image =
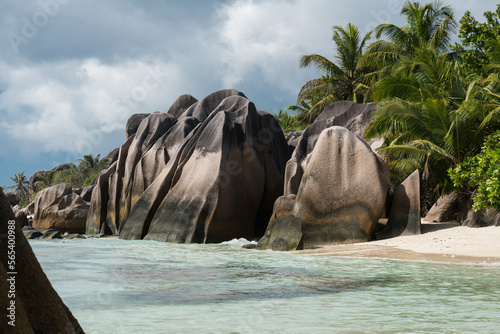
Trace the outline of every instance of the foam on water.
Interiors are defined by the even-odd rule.
[[[462,265],[397,261],[376,259],[309,257],[276,252],[248,250],[240,248],[249,241],[241,239],[214,245],[181,245],[147,241],[128,241],[111,238],[56,242],[29,240],[44,270],[55,288],[87,333],[369,333],[496,333],[500,323],[500,266]]]

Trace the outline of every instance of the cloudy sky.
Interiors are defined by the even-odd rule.
[[[39,170],[47,170],[63,162],[72,162],[86,154],[106,154],[123,143],[125,136],[125,123],[131,114],[141,112],[166,111],[179,95],[188,93],[199,99],[214,91],[224,88],[235,88],[245,93],[259,109],[274,113],[295,102],[295,98],[303,83],[319,75],[314,69],[299,69],[298,60],[301,55],[315,53],[331,57],[333,50],[331,26],[355,23],[365,32],[380,23],[402,24],[399,10],[403,0],[217,0],[161,0],[149,1],[127,0],[0,0],[0,114],[0,185],[12,185],[8,177],[23,170],[28,176]],[[449,0],[459,18],[468,9],[481,21],[483,11],[496,9],[496,0]]]

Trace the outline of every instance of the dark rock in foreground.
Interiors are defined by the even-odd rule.
[[[397,188],[394,194],[388,221],[384,229],[375,235],[377,239],[382,239],[408,235],[416,235],[421,234],[420,200],[420,175],[418,170],[416,170]]]
[[[17,224],[9,225],[9,221],[15,218],[10,206],[7,202],[4,194],[0,189],[0,254],[8,255],[8,244],[9,226],[12,226],[15,237],[16,262],[14,268],[9,267],[7,255],[0,258],[0,291],[5,294],[0,298],[0,307],[2,311],[3,318],[0,322],[0,333],[17,333],[21,334],[38,333],[83,333],[83,330],[56,292],[43,271],[21,229]],[[10,280],[13,275],[7,274],[14,270],[18,273],[14,276],[16,299],[7,297],[10,290]],[[7,323],[11,321],[9,308],[13,300],[15,300],[15,328]]]

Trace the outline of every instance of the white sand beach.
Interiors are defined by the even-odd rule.
[[[500,227],[471,228],[459,226],[456,222],[440,223],[429,223],[422,221],[422,235],[404,236],[383,240],[352,244],[329,245],[316,248],[298,251],[294,253],[315,256],[343,256],[386,258],[408,260],[423,260],[456,262],[489,263],[500,262]]]

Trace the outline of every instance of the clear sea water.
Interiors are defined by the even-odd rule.
[[[111,238],[97,239],[53,241],[29,240],[39,261],[54,287],[87,333],[498,333],[500,325],[500,264],[481,265],[399,261],[380,259],[322,257],[312,257],[275,252],[242,249],[243,239],[212,245],[187,244],[183,245],[146,241],[128,241]]]

